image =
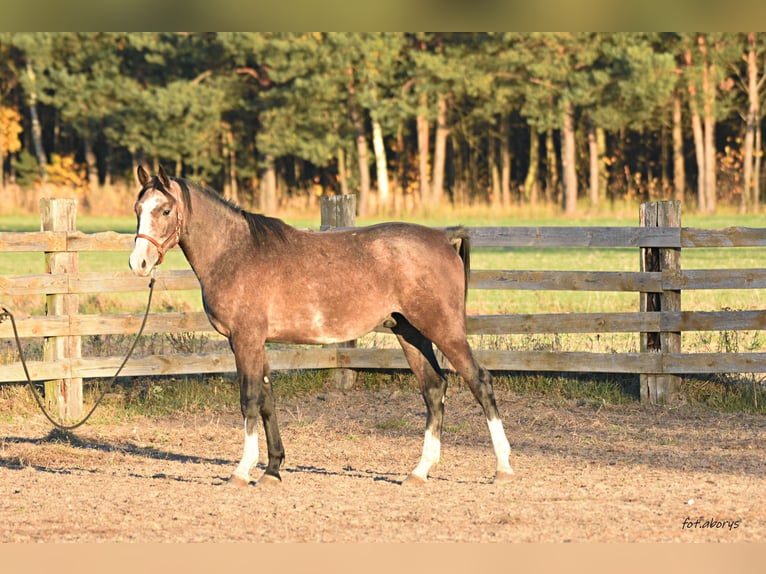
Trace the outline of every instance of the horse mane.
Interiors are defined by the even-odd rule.
[[[251,233],[257,245],[261,245],[268,240],[273,238],[281,242],[286,242],[285,230],[287,226],[282,220],[272,217],[246,211],[240,209],[240,212],[244,217],[248,224]]]
[[[251,234],[257,246],[262,245],[273,239],[282,242],[287,242],[286,231],[287,225],[280,219],[246,211],[231,201],[223,197],[209,187],[180,178],[173,178],[179,185],[182,191],[183,199],[187,210],[192,213],[191,187],[192,186],[206,196],[218,202],[234,212],[239,214],[246,220]]]

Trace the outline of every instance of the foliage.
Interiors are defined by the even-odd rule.
[[[47,170],[50,183],[75,190],[81,192],[85,190],[87,186],[85,167],[75,162],[73,155],[63,156],[56,154],[52,154],[50,163]]]
[[[386,161],[400,213],[415,179],[425,182],[443,175],[445,195],[455,202],[491,201],[499,172],[506,174],[504,197],[518,203],[535,200],[523,188],[526,174],[544,188],[549,202],[561,197],[557,173],[574,162],[560,153],[566,130],[577,130],[577,178],[582,189],[588,180],[586,129],[592,126],[606,134],[601,168],[609,200],[621,200],[634,194],[662,196],[672,192],[669,176],[678,160],[685,164],[687,184],[676,193],[692,195],[698,167],[692,160],[691,110],[705,111],[707,121],[716,122],[717,155],[725,171],[721,199],[735,201],[729,158],[741,155],[747,100],[745,57],[748,35],[740,33],[286,33],[145,33],[0,33],[0,151],[18,155],[17,183],[29,185],[28,157],[45,164],[57,154],[85,167],[90,188],[120,178],[131,181],[137,163],[163,164],[177,175],[195,176],[219,189],[236,185],[254,200],[263,169],[274,167],[282,203],[306,197],[317,180],[326,191],[339,192],[336,180],[343,179],[354,192],[381,163],[357,161],[361,142],[382,137]],[[683,98],[683,149],[677,157],[669,154],[673,99]],[[543,133],[550,153],[534,158],[529,143]],[[766,35],[755,34],[755,48],[762,70]],[[433,129],[424,147],[417,138],[424,121]],[[447,142],[444,150],[437,149],[436,127]],[[29,129],[19,151],[18,127]],[[421,201],[439,201],[442,192],[422,196]],[[41,150],[26,149],[39,139]]]
[[[21,116],[18,111],[12,108],[0,106],[0,158],[4,157],[5,154],[18,152],[21,148],[21,142],[19,137],[23,130],[21,123]]]

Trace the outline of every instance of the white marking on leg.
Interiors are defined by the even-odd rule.
[[[250,470],[258,461],[259,455],[258,434],[256,429],[249,435],[247,431],[247,419],[245,419],[245,436],[243,454],[240,462],[233,474],[248,483]]]
[[[494,450],[497,458],[497,471],[512,474],[514,474],[509,462],[510,454],[510,446],[505,433],[501,419],[487,420],[487,423],[490,433]]]
[[[425,433],[423,449],[421,458],[418,464],[411,474],[417,476],[425,481],[429,471],[433,464],[438,463],[440,459],[440,439],[435,436],[428,428]]]

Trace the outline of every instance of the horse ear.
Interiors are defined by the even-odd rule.
[[[137,169],[137,174],[139,182],[142,186],[146,185],[149,180],[151,179],[149,175],[143,167],[142,165],[139,165]]]
[[[165,189],[169,190],[170,188],[170,182],[169,178],[165,172],[163,167],[160,164],[158,177],[159,177],[161,183]]]

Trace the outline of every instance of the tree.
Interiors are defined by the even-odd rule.
[[[51,61],[52,55],[50,44],[55,34],[47,33],[20,33],[11,35],[8,41],[23,54],[23,70],[20,74],[20,82],[24,91],[30,116],[32,141],[38,164],[40,177],[43,181],[47,181],[47,157],[42,140],[42,128],[39,117],[38,108],[38,101],[40,90],[38,82],[37,66],[44,67]]]
[[[743,44],[742,60],[746,63],[744,73],[737,74],[741,88],[747,98],[746,113],[742,114],[745,125],[743,168],[743,189],[741,194],[740,211],[744,213],[752,207],[753,211],[758,211],[760,200],[760,170],[762,153],[760,124],[763,114],[760,107],[761,92],[766,78],[766,73],[761,72],[766,46],[754,31],[746,34]]]
[[[400,80],[398,76],[400,72],[399,60],[404,44],[404,35],[396,33],[359,33],[355,34],[331,34],[337,55],[344,59],[347,73],[354,76],[353,88],[355,93],[348,92],[361,107],[369,118],[372,128],[372,137],[377,179],[378,207],[386,213],[390,208],[391,197],[389,188],[388,161],[384,137],[394,132],[398,124],[400,90]],[[361,125],[357,124],[352,114],[352,122],[358,135],[365,132]],[[359,207],[360,216],[367,212],[367,201],[361,201]],[[366,146],[366,136],[364,144],[358,139],[360,145]],[[362,148],[358,146],[360,157]]]
[[[40,95],[40,100],[58,109],[63,122],[76,131],[82,141],[90,190],[95,191],[99,184],[95,142],[102,130],[106,119],[112,112],[120,81],[119,57],[114,45],[120,36],[103,33],[67,33],[53,35],[46,45],[50,52],[42,69],[45,78],[44,89]]]
[[[0,106],[0,190],[4,185],[4,165],[7,154],[15,153],[21,149],[21,143],[19,137],[22,131],[21,120],[21,115],[15,109],[3,106]]]
[[[736,199],[744,212],[758,206],[763,79],[763,33],[433,33],[0,33],[0,105],[20,113],[22,152],[2,151],[21,175],[33,154],[44,178],[49,155],[58,154],[87,167],[92,188],[112,177],[132,177],[139,161],[161,162],[176,174],[200,178],[243,202],[254,189],[263,210],[275,210],[283,199],[304,195],[311,200],[328,189],[359,192],[360,213],[372,212],[375,189],[380,209],[387,213],[407,181],[418,182],[422,207],[441,202],[447,193],[454,202],[486,200],[497,206],[510,205],[515,185],[524,201],[557,201],[568,214],[576,214],[581,189],[593,206],[610,196],[656,193],[655,182],[662,181],[661,194],[669,193],[671,175],[676,198],[683,197],[686,181],[697,180],[699,209],[714,210],[718,196]],[[719,166],[717,154],[733,160]]]
[[[717,121],[728,114],[731,97],[731,82],[725,81],[733,57],[732,46],[735,46],[730,35],[718,33],[694,33],[681,35],[681,47],[685,66],[684,75],[688,93],[688,101],[697,163],[698,191],[698,207],[701,211],[711,213],[715,211],[717,200],[715,131]]]

